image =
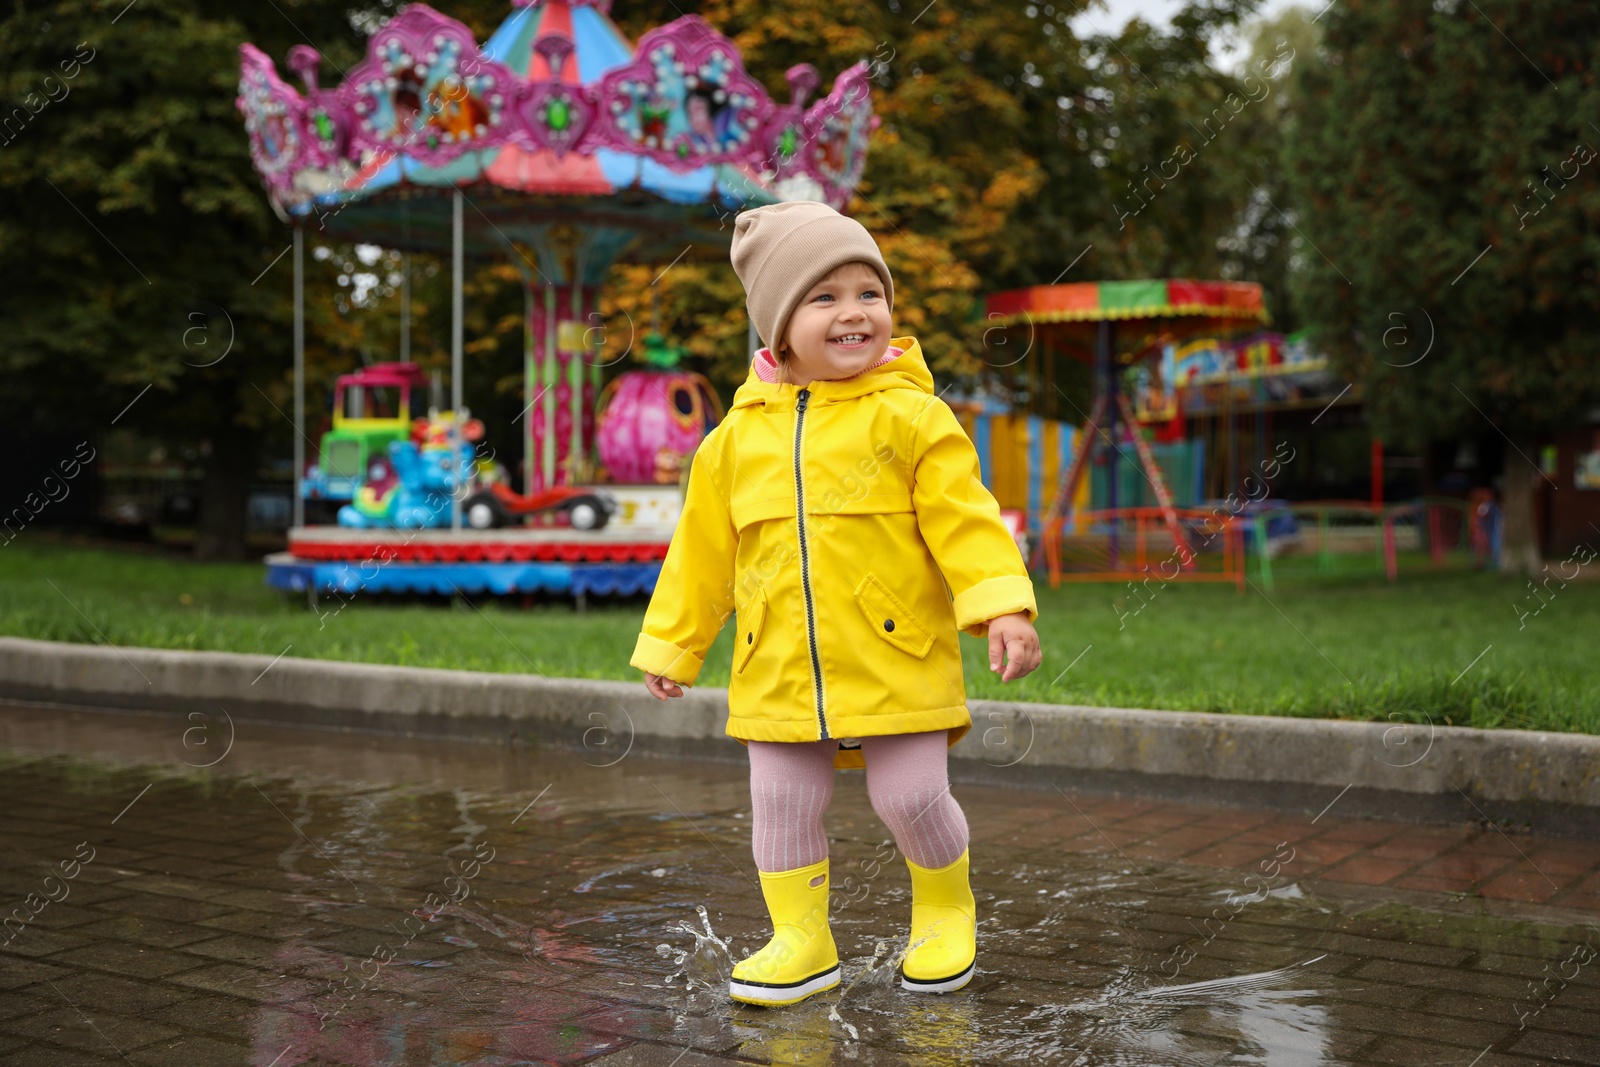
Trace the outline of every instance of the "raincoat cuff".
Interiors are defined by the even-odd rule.
[[[975,637],[987,636],[988,621],[1000,615],[1026,611],[1030,623],[1037,618],[1037,610],[1033,587],[1029,577],[1018,575],[1005,575],[985,580],[954,597],[954,609],[958,628]]]
[[[681,685],[693,685],[703,665],[703,658],[670,642],[652,636],[646,633],[640,633],[629,665],[649,673],[659,675]]]

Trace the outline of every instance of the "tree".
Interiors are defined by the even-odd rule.
[[[205,456],[198,555],[210,559],[242,552],[246,489],[254,469],[258,437],[282,422],[260,389],[276,378],[288,354],[288,260],[261,276],[288,243],[287,230],[271,215],[252,170],[234,100],[238,78],[237,44],[254,36],[283,50],[301,37],[284,18],[239,17],[243,9],[191,0],[148,1],[123,12],[120,4],[64,0],[35,7],[18,3],[0,23],[0,90],[13,120],[0,151],[0,315],[10,334],[0,359],[11,399],[31,415],[70,415],[94,425],[147,428],[165,441],[199,443]],[[297,6],[295,20],[341,63],[352,62],[357,38],[342,10],[332,4]]]
[[[1240,118],[1238,137],[1248,145],[1248,163],[1240,168],[1249,191],[1235,190],[1245,201],[1233,232],[1219,242],[1225,255],[1222,276],[1257,281],[1263,286],[1267,306],[1273,314],[1273,328],[1287,334],[1301,327],[1292,281],[1307,254],[1315,254],[1300,241],[1294,230],[1293,194],[1282,166],[1284,135],[1294,110],[1295,65],[1315,61],[1320,32],[1308,9],[1291,7],[1248,27],[1250,41],[1243,80],[1248,86],[1252,78],[1268,83],[1265,90],[1252,86],[1252,91],[1264,98]]]
[[[364,53],[366,34],[399,6],[306,0],[278,5],[236,5],[204,0],[59,0],[53,3],[12,5],[0,24],[0,190],[0,318],[9,328],[0,360],[9,399],[30,417],[136,428],[165,442],[199,445],[203,458],[198,558],[237,558],[243,554],[246,492],[263,449],[287,453],[290,441],[291,269],[289,229],[272,214],[250,161],[241,118],[236,108],[240,43],[251,40],[281,62],[293,44],[311,42],[325,55],[325,70],[348,70]],[[370,355],[393,355],[394,306],[352,305],[348,245],[307,262],[308,405],[314,426],[322,383]],[[448,315],[449,301],[436,293],[447,278],[419,291],[418,350],[423,362],[442,362],[447,327],[429,319],[429,307]],[[506,15],[498,0],[461,0],[450,7],[483,34]]]
[[[1487,423],[1505,438],[1503,568],[1536,573],[1540,563],[1532,517],[1536,435],[1571,424],[1600,399],[1600,304],[1597,300],[1600,207],[1600,88],[1594,76],[1600,52],[1600,20],[1588,5],[1542,4],[1517,0],[1342,0],[1325,15],[1321,55],[1298,73],[1286,157],[1308,253],[1298,292],[1301,309],[1345,374],[1362,385],[1373,426],[1386,438],[1412,444],[1473,431]]]

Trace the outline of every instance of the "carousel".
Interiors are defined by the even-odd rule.
[[[481,46],[465,25],[423,4],[411,4],[369,38],[365,58],[331,88],[321,86],[321,56],[299,45],[286,56],[304,91],[284,82],[270,56],[242,44],[239,98],[253,161],[275,212],[293,229],[295,488],[289,551],[268,558],[269,585],[309,593],[628,594],[651,591],[677,518],[679,473],[699,440],[721,417],[720,403],[706,380],[679,366],[676,350],[656,334],[628,346],[638,367],[606,381],[599,297],[610,267],[621,261],[667,264],[697,253],[726,255],[734,215],[748,207],[804,198],[843,208],[862,173],[873,117],[865,61],[839,74],[830,92],[813,101],[821,78],[808,63],[787,71],[790,100],[778,104],[744,69],[738,48],[699,17],[688,14],[629,42],[609,18],[609,0],[515,0],[508,20]],[[326,240],[374,244],[403,253],[400,359],[341,378],[334,393],[333,427],[306,457],[304,251],[307,231]],[[471,416],[462,393],[462,282],[468,260],[506,259],[520,269],[525,293],[524,408],[513,426],[487,427]],[[409,358],[409,259],[412,251],[450,255],[453,287],[449,399],[426,404],[425,376]],[[520,437],[522,460],[515,477],[493,461],[493,441]]]
[[[1230,523],[1219,536],[1213,534],[1214,514],[1176,506],[1166,477],[1141,429],[1131,393],[1139,392],[1141,401],[1170,392],[1171,382],[1161,382],[1162,355],[1178,342],[1199,336],[1226,336],[1258,328],[1268,319],[1261,286],[1257,283],[1176,279],[1146,279],[1045,285],[989,294],[985,310],[995,327],[1015,333],[1028,358],[1027,377],[1039,389],[1055,381],[1057,360],[1076,360],[1092,368],[1093,395],[1072,460],[1064,470],[1043,518],[1031,564],[1046,568],[1053,587],[1065,581],[1147,581],[1156,565],[1163,580],[1245,582],[1243,529]],[[1128,507],[1119,500],[1119,465],[1134,464],[1152,490],[1156,505]],[[1087,509],[1089,470],[1097,465],[1104,473],[1105,507]],[[1176,410],[1162,414],[1164,421],[1180,417]],[[1149,423],[1151,404],[1143,403]]]

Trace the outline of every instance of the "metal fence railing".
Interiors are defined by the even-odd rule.
[[[1058,520],[1042,531],[1040,548],[1052,588],[1061,583],[1158,579],[1169,582],[1231,582],[1241,589],[1252,579],[1268,590],[1283,573],[1313,577],[1380,575],[1396,581],[1402,568],[1421,566],[1431,570],[1481,568],[1498,559],[1502,523],[1498,506],[1443,497],[1428,497],[1387,506],[1358,501],[1259,502],[1234,511],[1224,506],[1175,509],[1176,525],[1166,510],[1155,506],[1075,512],[1070,528]]]

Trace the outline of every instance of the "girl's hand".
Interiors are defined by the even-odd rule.
[[[1003,652],[1006,664],[1000,681],[1005,682],[1022,677],[1036,669],[1042,661],[1042,651],[1037,633],[1025,612],[998,616],[988,621],[989,657],[992,671],[1000,671]]]
[[[645,672],[645,683],[650,693],[658,699],[665,699],[683,696],[683,689],[677,684],[662,676]]]

